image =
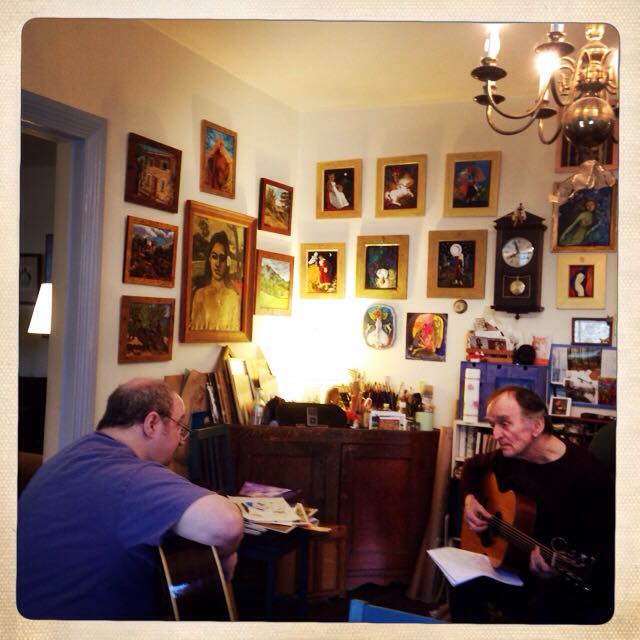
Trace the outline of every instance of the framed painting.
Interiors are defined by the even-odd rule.
[[[128,142],[127,161],[124,199],[126,201],[174,213],[178,211],[181,163],[182,151],[133,133],[129,133]]]
[[[571,408],[571,398],[562,396],[551,396],[549,402],[549,406],[548,410],[550,415],[555,416],[569,416]]]
[[[386,236],[357,236],[356,297],[380,298],[385,299],[407,299],[407,286],[409,239],[409,235],[390,235]]]
[[[121,296],[118,360],[120,364],[146,362],[171,361],[172,353],[175,300],[170,298]]]
[[[349,218],[361,216],[362,164],[361,159],[317,163],[316,186],[316,218]]]
[[[200,190],[209,193],[229,198],[235,198],[236,171],[237,159],[237,133],[231,130],[203,119],[201,125],[200,154]]]
[[[380,304],[374,304],[367,308],[363,320],[363,336],[367,345],[372,348],[377,349],[385,349],[391,347],[395,341],[397,323],[394,309],[388,305]]]
[[[574,145],[570,142],[561,134],[556,142],[555,173],[571,172],[575,172],[577,167],[585,161],[589,159],[594,159],[607,170],[617,170],[619,162],[618,159],[619,154],[618,145],[611,137],[602,144],[594,149],[582,149]],[[619,140],[618,129],[618,120],[616,119],[614,127],[614,136]]]
[[[406,348],[405,355],[406,359],[436,361],[446,361],[446,346],[448,314],[436,313],[407,313],[406,332]]]
[[[259,230],[263,230],[290,236],[291,232],[293,193],[293,187],[261,177],[260,183],[259,220]]]
[[[178,230],[177,226],[136,217],[128,216],[127,223],[123,272],[123,282],[128,283],[167,287],[173,287],[175,283],[175,271],[177,250]]]
[[[293,269],[294,257],[288,255],[266,251],[257,250],[255,314],[272,315],[291,315],[291,300],[293,276]]]
[[[497,210],[501,155],[500,150],[491,152],[478,152],[447,154],[446,162],[445,193],[443,216],[448,217],[475,216],[496,216]]]
[[[606,345],[611,346],[612,342],[613,326],[613,317],[607,317],[605,318],[572,318],[572,344],[601,345]]]
[[[321,298],[328,299],[344,297],[345,281],[344,261],[345,249],[345,243],[315,243],[311,244],[301,244],[300,251],[300,298]]]
[[[556,252],[615,251],[616,247],[617,206],[617,190],[615,185],[611,187],[604,187],[600,189],[584,189],[574,192],[570,198],[562,205],[553,204],[551,232],[551,251]],[[554,193],[558,187],[557,182],[554,186]]]
[[[458,298],[484,298],[485,287],[487,230],[453,230],[451,231],[429,231],[428,245],[427,297]]]
[[[419,155],[379,158],[377,162],[376,207],[376,217],[390,217],[419,216],[424,215],[425,203],[427,155]]]
[[[255,282],[254,267],[257,222],[256,218],[194,201],[187,201],[186,208],[183,253],[184,258],[181,309],[180,340],[184,342],[233,342],[250,341],[251,337]]]
[[[605,307],[606,269],[606,254],[596,254],[590,253],[580,254],[558,254],[557,271],[556,307],[562,309],[600,309]]]
[[[19,304],[35,304],[38,296],[40,285],[42,281],[41,273],[42,273],[42,254],[20,253],[19,270]]]

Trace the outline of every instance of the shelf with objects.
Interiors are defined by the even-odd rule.
[[[497,444],[492,435],[492,426],[487,422],[467,420],[454,420],[451,460],[451,478],[460,478],[463,464],[466,459],[480,453],[487,453],[497,448]]]

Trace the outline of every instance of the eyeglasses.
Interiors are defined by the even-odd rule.
[[[212,251],[209,256],[210,260],[216,261],[220,263],[224,263],[226,262],[228,257],[227,254],[222,253],[218,254],[218,253]]]
[[[183,423],[175,419],[170,416],[162,416],[167,418],[175,423],[179,428],[179,432],[180,442],[185,442],[189,437],[192,431],[192,429]]]

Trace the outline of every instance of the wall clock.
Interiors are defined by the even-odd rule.
[[[494,309],[516,314],[516,319],[523,313],[542,311],[541,300],[542,251],[545,226],[542,218],[524,210],[522,203],[515,211],[495,220],[494,225],[497,231],[495,266]]]

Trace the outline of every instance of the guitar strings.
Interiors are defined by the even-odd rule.
[[[513,541],[522,545],[526,544],[528,547],[532,548],[538,546],[543,557],[546,553],[549,558],[552,558],[554,554],[559,554],[550,548],[537,542],[536,540],[525,534],[502,519],[492,514],[489,523],[497,526],[497,527],[501,533],[506,534],[505,537],[513,538]]]

